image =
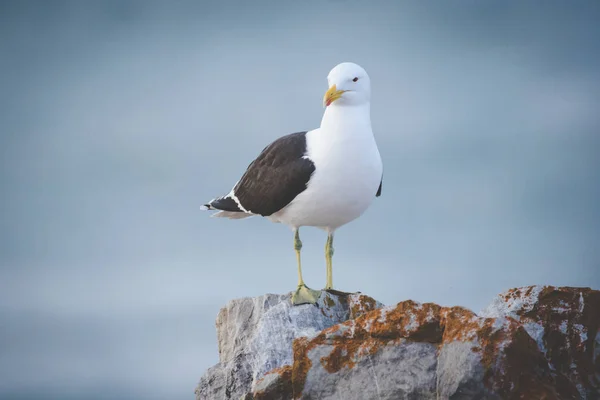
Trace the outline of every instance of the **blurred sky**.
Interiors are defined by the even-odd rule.
[[[385,167],[383,194],[363,217],[337,231],[333,283],[340,290],[364,292],[389,305],[405,299],[482,309],[496,294],[511,287],[538,284],[600,287],[600,3],[596,1],[380,1],[136,2],[116,1],[1,1],[0,14],[0,399],[191,399],[199,376],[218,360],[214,316],[230,298],[291,291],[297,282],[291,231],[261,218],[233,221],[211,218],[198,205],[229,190],[264,145],[284,134],[319,126],[328,71],[339,62],[354,61],[365,67],[372,78],[372,122]],[[315,289],[325,286],[324,232],[310,228],[302,229],[305,281]]]

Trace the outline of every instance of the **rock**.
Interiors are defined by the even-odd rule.
[[[582,398],[595,399],[600,398],[600,292],[589,288],[551,287],[532,286],[524,288],[513,289],[496,297],[493,302],[480,314],[492,317],[503,315],[513,318],[519,322],[534,340],[547,361],[562,398]]]
[[[324,329],[380,307],[382,304],[367,296],[334,291],[323,292],[317,304],[311,305],[291,306],[291,293],[284,295],[269,294],[253,298],[244,298],[231,301],[219,313],[216,320],[219,355],[219,363],[206,372],[196,390],[196,399],[239,399],[251,391],[253,385],[263,378],[266,373],[292,363],[292,342],[297,337],[313,337]]]
[[[500,295],[479,315],[461,307],[443,307],[430,303],[421,304],[408,300],[387,308],[367,296],[329,293],[322,296],[317,307],[308,305],[292,308],[289,296],[270,295],[230,302],[218,315],[220,363],[205,373],[196,392],[198,399],[290,400],[295,399],[379,399],[600,399],[600,291],[582,288],[561,288],[533,286],[511,290]]]
[[[285,400],[293,398],[292,375],[292,367],[286,364],[284,367],[275,369],[267,373],[263,378],[259,379],[254,387],[253,392],[250,396],[251,399],[256,400]]]

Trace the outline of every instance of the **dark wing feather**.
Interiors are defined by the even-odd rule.
[[[280,210],[287,205],[299,194],[306,189],[308,181],[315,170],[313,162],[303,157],[306,152],[306,132],[299,132],[284,136],[276,140],[264,149],[256,159],[251,163],[233,191],[243,208],[249,212],[264,216],[268,216]]]
[[[376,197],[377,197],[381,196],[382,192],[382,181],[383,177],[380,182],[379,188],[378,189],[376,193]]]

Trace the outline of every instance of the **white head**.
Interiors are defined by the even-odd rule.
[[[338,105],[359,105],[369,103],[371,94],[370,79],[368,75],[364,69],[358,65],[350,62],[344,62],[336,66],[329,72],[328,77],[329,90],[325,93],[324,100],[324,106],[327,107],[333,104]]]

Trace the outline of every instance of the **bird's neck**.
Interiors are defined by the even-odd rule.
[[[327,107],[324,113],[321,124],[321,128],[335,131],[353,129],[367,130],[370,132],[371,128],[370,111],[370,103],[365,103],[357,105],[339,104],[334,103]]]

